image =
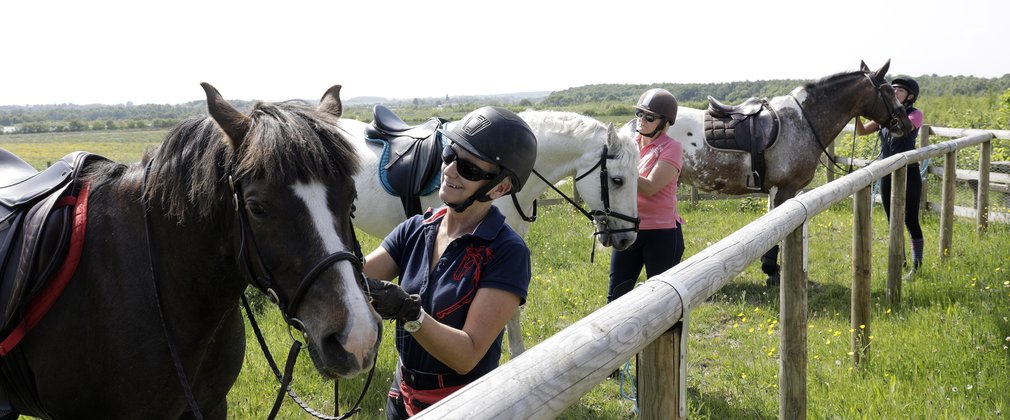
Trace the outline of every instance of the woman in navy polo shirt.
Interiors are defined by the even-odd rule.
[[[443,164],[439,197],[447,206],[412,217],[394,229],[377,249],[367,256],[364,268],[374,309],[386,319],[397,319],[396,338],[399,360],[387,403],[387,418],[396,419],[409,417],[497,367],[500,359],[504,326],[525,300],[531,276],[529,250],[523,240],[505,223],[503,214],[490,202],[497,198],[518,192],[527,180],[536,159],[536,137],[526,123],[511,111],[496,107],[485,107],[472,112],[449,130],[439,130],[448,143],[442,152]],[[400,279],[399,287],[389,281],[396,277]]]

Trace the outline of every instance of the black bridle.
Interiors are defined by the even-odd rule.
[[[640,219],[612,210],[609,195],[609,172],[607,168],[607,160],[616,159],[617,155],[609,154],[608,146],[604,145],[600,158],[595,165],[582,174],[575,177],[573,181],[577,182],[592,173],[596,168],[600,168],[601,197],[604,209],[588,211],[556,187],[537,171],[534,168],[533,173],[584,215],[590,221],[594,223],[595,228],[594,237],[601,234],[611,235],[615,233],[638,231]],[[614,218],[630,222],[634,227],[619,229],[610,229],[609,218]]]
[[[289,299],[286,295],[275,283],[269,270],[263,262],[246,211],[241,186],[230,174],[228,180],[239,225],[240,240],[237,258],[241,270],[248,281],[267,296],[279,309],[286,323],[292,328],[306,334],[304,323],[295,316],[307,291],[324,271],[340,261],[351,262],[359,285],[366,288],[362,269],[363,256],[354,231],[353,223],[348,219],[348,224],[354,245],[353,252],[338,251],[325,257],[310,270],[302,279],[294,295]],[[362,391],[351,410],[341,416],[339,413],[339,385],[336,379],[334,386],[335,416],[327,416],[311,408],[303,402],[290,386],[294,366],[300,351],[306,346],[291,335],[292,342],[283,373],[278,368],[268,347],[245,295],[242,295],[243,305],[265,357],[280,385],[274,405],[267,419],[275,419],[286,392],[306,413],[323,420],[343,420],[360,411],[360,404],[371,383],[375,367],[374,363],[368,374]]]
[[[241,187],[230,173],[227,177],[239,225],[240,239],[237,261],[246,280],[263,293],[278,306],[287,324],[305,334],[304,325],[295,315],[307,291],[323,271],[339,261],[347,261],[353,264],[358,282],[364,287],[362,264],[363,259],[359,243],[354,233],[353,223],[348,222],[354,245],[354,252],[339,251],[325,257],[303,277],[293,298],[289,299],[275,284],[272,276],[262,260],[247,216]],[[335,416],[326,416],[306,405],[290,387],[292,373],[298,353],[306,346],[291,335],[292,342],[284,372],[279,370],[270,352],[247,299],[243,293],[242,302],[265,357],[281,386],[268,419],[274,419],[286,393],[307,413],[322,420],[342,420],[360,411],[360,404],[371,382],[375,367],[374,363],[369,372],[363,389],[352,409],[343,415],[339,415],[338,382],[334,384]],[[152,231],[149,219],[150,205],[146,197],[147,180],[153,162],[152,158],[146,165],[142,187],[143,213],[152,285],[159,316],[176,372],[191,410],[196,419],[203,419],[174,341],[170,335],[157,283],[151,244]]]

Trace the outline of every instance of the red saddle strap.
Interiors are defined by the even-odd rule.
[[[0,343],[0,357],[6,356],[43,317],[61,294],[76,271],[82,253],[87,219],[87,206],[90,187],[89,183],[85,183],[77,197],[69,196],[61,198],[55,205],[60,206],[70,205],[74,207],[73,224],[68,254],[59,269],[47,283],[44,289],[37,295],[28,308],[25,316],[15,329]]]

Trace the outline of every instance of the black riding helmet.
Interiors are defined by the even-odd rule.
[[[907,105],[912,105],[918,99],[920,90],[917,82],[913,79],[909,77],[898,77],[892,80],[891,85],[897,87],[901,87],[905,89],[912,95],[913,95],[911,99],[905,101]]]
[[[460,203],[461,208],[453,207],[458,211],[462,211],[471,204],[473,200],[490,201],[486,194],[506,176],[510,178],[512,184],[511,193],[519,192],[531,174],[537,155],[537,140],[529,126],[514,112],[500,107],[486,106],[471,112],[449,130],[439,129],[440,133],[450,141],[459,145],[478,158],[501,168],[500,174],[479,190],[465,203]]]

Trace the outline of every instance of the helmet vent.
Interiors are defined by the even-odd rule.
[[[463,130],[467,135],[474,135],[491,125],[491,121],[487,119],[484,115],[475,115],[470,118],[464,123]]]

